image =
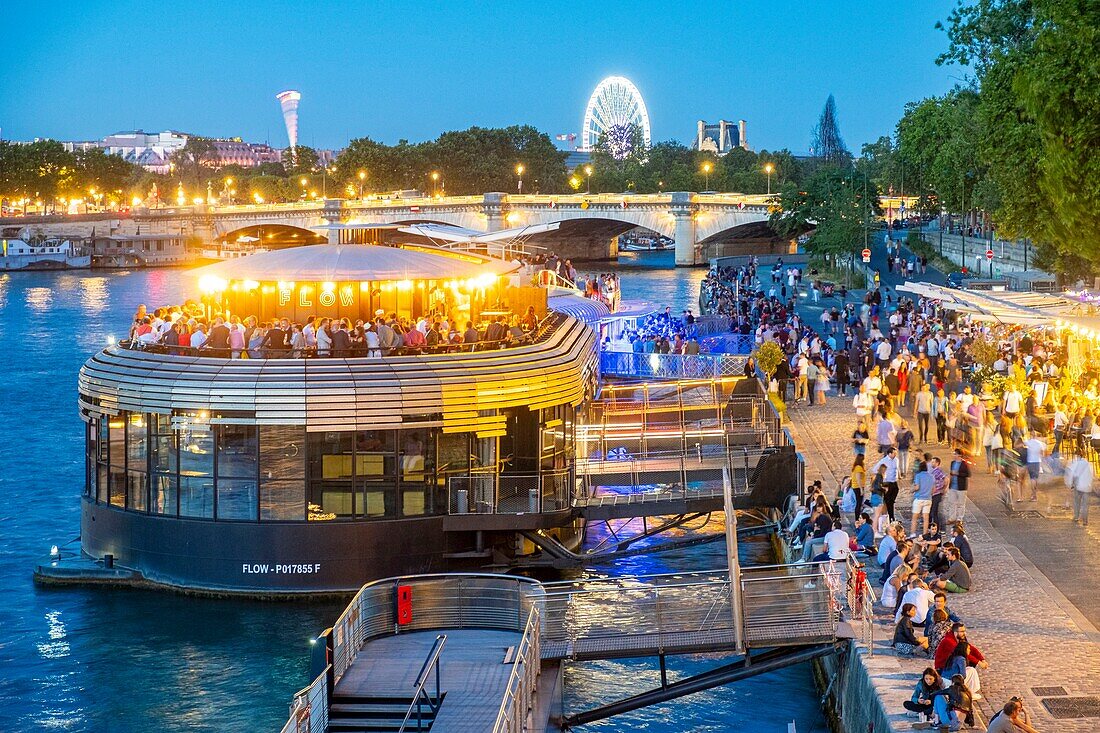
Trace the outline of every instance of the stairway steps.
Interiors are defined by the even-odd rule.
[[[413,702],[411,698],[398,696],[334,695],[330,703],[328,733],[391,733],[399,729],[405,716]],[[435,715],[428,706],[424,705],[421,712],[422,730],[427,732],[433,724]],[[416,713],[415,707],[405,731],[416,731]]]

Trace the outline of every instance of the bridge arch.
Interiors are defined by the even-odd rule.
[[[326,243],[328,239],[325,233],[283,222],[275,221],[266,223],[246,224],[217,235],[216,240],[230,244],[238,242],[242,237],[255,239],[251,243],[260,246],[274,248],[310,244],[319,244]]]

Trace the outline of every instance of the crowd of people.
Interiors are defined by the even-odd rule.
[[[1023,501],[1035,501],[1042,473],[1062,477],[1072,499],[1075,522],[1087,523],[1088,500],[1094,481],[1093,465],[1082,450],[1100,430],[1096,406],[1100,393],[1087,367],[1078,384],[1077,397],[1060,400],[1054,387],[1066,365],[1059,343],[1020,333],[954,318],[932,300],[893,298],[886,289],[870,291],[858,306],[823,309],[820,331],[803,322],[788,302],[750,287],[733,312],[754,321],[757,342],[776,341],[787,357],[777,368],[773,385],[782,400],[823,405],[827,393],[850,398],[855,417],[851,439],[852,468],[831,498],[818,483],[789,526],[794,546],[804,561],[846,561],[850,554],[882,569],[876,583],[881,612],[890,613],[893,646],[899,655],[929,660],[905,709],[918,718],[916,727],[942,726],[945,731],[973,724],[974,701],[981,698],[980,671],[990,666],[949,599],[960,594],[982,592],[972,571],[976,562],[966,532],[966,493],[974,474],[988,470]],[[993,397],[973,375],[977,366],[972,351],[976,340],[997,343],[999,352],[991,370],[1003,381],[1003,392]],[[1034,732],[1022,699],[1012,697],[995,715],[988,730]],[[920,272],[919,260],[902,265]],[[739,273],[719,274],[726,284]],[[908,523],[902,522],[902,506],[908,508]]]
[[[254,316],[207,314],[206,307],[191,300],[181,305],[167,306],[148,311],[144,304],[137,307],[127,340],[131,348],[162,351],[172,354],[193,354],[227,358],[381,357],[394,354],[494,349],[528,342],[541,322],[532,305],[523,315],[496,315],[486,318],[478,325],[468,319],[465,324],[451,323],[444,313],[438,312],[411,319],[377,309],[371,321],[311,316],[301,323],[285,318],[261,321]]]

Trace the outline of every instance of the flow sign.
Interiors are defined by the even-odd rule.
[[[871,256],[871,250],[864,248],[861,253],[863,263],[869,263]]]
[[[992,260],[994,257],[994,251],[991,249],[987,249],[985,255],[987,259],[988,260]]]

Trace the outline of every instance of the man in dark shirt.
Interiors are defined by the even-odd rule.
[[[284,330],[282,322],[275,322],[265,335],[260,344],[262,352],[266,358],[281,358],[288,349],[288,343],[289,329]]]
[[[217,357],[228,358],[229,354],[229,340],[230,330],[225,324],[223,318],[216,318],[203,348],[208,348],[212,351],[212,355]]]
[[[346,357],[350,355],[352,345],[349,333],[343,321],[339,321],[337,329],[332,335],[332,347],[333,355],[339,357]]]

